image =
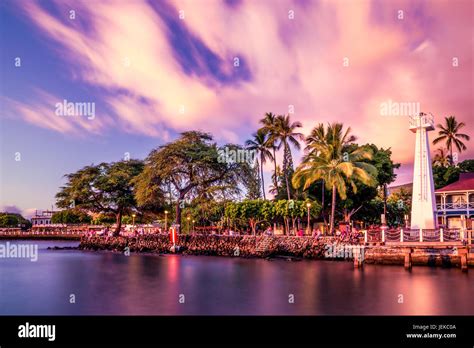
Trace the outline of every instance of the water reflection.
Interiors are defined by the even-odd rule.
[[[120,253],[46,250],[47,245],[70,245],[71,242],[41,241],[38,262],[19,259],[0,259],[0,314],[139,314],[143,315],[208,314],[313,315],[404,315],[425,315],[474,314],[474,303],[472,299],[472,274],[463,274],[457,269],[436,269],[416,266],[410,273],[398,266],[366,266],[361,269],[354,270],[351,262],[310,261],[290,262],[282,260],[273,260],[165,255],[125,255]],[[75,295],[76,303],[69,302],[71,293]],[[184,295],[184,303],[178,302],[180,293]],[[290,294],[294,299],[294,303],[289,303]]]

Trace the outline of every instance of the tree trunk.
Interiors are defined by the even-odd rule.
[[[273,148],[273,152],[274,170],[274,186],[277,193],[278,195],[278,183],[277,172],[276,155],[276,151],[274,145]]]
[[[452,145],[451,143],[450,150],[450,163],[452,167],[454,163],[453,156]]]
[[[260,166],[261,172],[262,187],[263,195],[264,200],[266,200],[265,187],[263,173],[263,155],[261,154]]]
[[[332,190],[332,202],[331,209],[330,228],[330,234],[334,234],[334,226],[335,214],[336,196],[336,187],[337,186],[333,185]]]
[[[325,214],[325,182],[323,178],[322,183],[322,197],[321,201],[322,203],[322,207],[321,211],[324,224],[325,229],[327,229],[327,222]]]
[[[288,165],[287,150],[288,152],[287,146],[288,146],[286,142],[284,144],[284,167],[283,169],[285,178],[288,200],[291,200],[289,185],[288,178]]]
[[[179,231],[177,232],[181,233],[182,231],[181,220],[182,216],[181,201],[183,201],[184,197],[183,193],[182,195],[181,193],[177,202],[176,209],[176,217],[175,222],[179,227]]]
[[[118,236],[120,234],[122,222],[122,210],[118,210],[120,211],[116,214],[116,228],[114,232],[114,236]]]

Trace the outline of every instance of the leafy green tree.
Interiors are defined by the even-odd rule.
[[[459,174],[461,171],[459,167],[451,166],[446,167],[440,166],[432,166],[433,174],[433,178],[435,186],[435,189],[438,189],[448,185],[458,180],[459,178]]]
[[[470,159],[469,159],[462,162],[458,165],[461,172],[474,172],[474,160]]]
[[[143,172],[137,179],[136,199],[142,207],[163,200],[165,190],[170,184],[176,201],[175,216],[177,224],[181,225],[181,216],[186,198],[190,201],[197,197],[205,197],[209,199],[224,199],[233,194],[240,194],[239,184],[243,183],[251,173],[250,165],[246,162],[241,162],[230,160],[220,160],[225,147],[235,152],[241,148],[230,143],[223,148],[218,148],[210,134],[195,131],[183,132],[178,139],[151,151],[146,160]]]
[[[376,178],[378,186],[382,188],[384,206],[383,213],[387,218],[387,187],[390,183],[394,182],[396,178],[395,169],[398,169],[400,167],[400,163],[394,163],[391,158],[392,152],[390,148],[386,149],[380,148],[373,144],[364,145],[369,147],[373,154],[373,158],[369,162],[376,168],[377,172]]]
[[[20,227],[23,229],[27,229],[31,227],[31,222],[23,217],[21,214],[15,213],[4,212],[0,212],[0,227],[3,228],[15,228]]]
[[[0,227],[5,228],[13,228],[20,227],[25,229],[31,227],[31,222],[25,219],[21,214],[4,212],[0,212]]]
[[[17,227],[19,223],[18,217],[14,215],[10,214],[7,214],[0,216],[0,227]]]
[[[458,122],[454,116],[445,117],[445,118],[445,124],[439,124],[436,126],[440,129],[438,133],[438,137],[433,140],[433,144],[435,145],[443,141],[446,143],[446,146],[450,153],[450,161],[452,166],[454,164],[453,151],[454,146],[460,152],[465,151],[467,148],[462,140],[470,141],[470,136],[459,131],[466,126],[464,122]]]
[[[307,208],[306,204],[311,203],[310,211],[310,215],[313,219],[319,215],[321,208],[320,204],[316,202],[305,201],[283,200],[279,200],[274,202],[275,217],[282,219],[285,227],[285,231],[288,235],[290,232],[290,223],[292,223],[293,229],[295,231],[296,220],[307,216]]]
[[[75,209],[67,209],[60,211],[53,214],[51,219],[52,223],[59,224],[87,224],[91,223],[92,219],[88,214],[82,211]]]
[[[87,212],[110,214],[115,215],[116,227],[114,234],[117,235],[120,233],[123,215],[137,208],[133,192],[134,188],[134,179],[143,171],[143,162],[139,160],[124,161],[87,166],[74,173],[66,174],[67,182],[56,195],[57,202],[57,206],[61,208],[68,208],[72,207]]]

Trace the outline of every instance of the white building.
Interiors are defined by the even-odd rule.
[[[31,219],[32,225],[33,228],[38,227],[42,227],[49,226],[53,223],[51,221],[52,215],[56,212],[47,210],[45,211],[41,211],[43,212],[39,215],[37,210],[35,214]]]

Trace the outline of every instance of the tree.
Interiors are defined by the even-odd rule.
[[[451,163],[452,161],[450,155],[448,155],[447,150],[444,148],[438,148],[433,159],[433,166],[437,166],[448,167]]]
[[[346,179],[354,192],[357,191],[356,180],[366,185],[375,186],[377,182],[376,179],[377,171],[375,167],[364,161],[372,160],[373,156],[370,149],[366,147],[358,147],[353,150],[349,148],[348,140],[352,139],[349,127],[343,134],[343,125],[339,123],[328,125],[325,142],[311,144],[311,148],[308,154],[304,156],[301,164],[297,169],[293,178],[293,186],[298,187],[303,186],[303,190],[308,189],[315,181],[323,179],[327,189],[332,190],[331,218],[330,223],[330,232],[334,233],[334,221],[336,201],[336,194],[339,193],[340,198],[344,200],[347,196],[347,188]]]
[[[245,183],[246,191],[247,191],[246,196],[247,199],[259,199],[262,197],[261,192],[261,188],[262,188],[260,184],[261,180],[260,179],[259,170],[260,168],[258,159],[257,159],[254,164],[251,168],[251,175],[249,175]]]
[[[293,145],[296,149],[300,149],[300,145],[299,140],[304,140],[303,134],[295,131],[297,128],[301,128],[302,126],[300,122],[291,122],[289,115],[277,115],[275,126],[273,131],[277,141],[278,141],[277,149],[279,149],[283,146],[284,153],[283,162],[283,173],[285,180],[287,195],[289,201],[291,198],[289,180],[290,176],[292,175],[293,169],[292,157],[290,145]]]
[[[458,166],[462,173],[463,172],[474,172],[474,160],[470,159],[468,160],[466,160],[458,164],[460,165]]]
[[[380,148],[373,144],[369,145],[365,145],[369,147],[373,154],[373,159],[369,162],[376,168],[377,172],[376,178],[378,185],[382,188],[383,196],[383,212],[385,217],[387,217],[387,187],[390,183],[394,182],[396,178],[395,169],[399,169],[400,165],[399,163],[394,163],[391,158],[392,153],[390,148],[386,149]]]
[[[272,158],[274,165],[274,176],[272,176],[273,180],[273,186],[276,191],[278,191],[277,171],[276,152],[276,144],[277,140],[276,127],[276,116],[270,112],[265,114],[264,118],[259,121],[263,125],[261,129],[266,135],[267,139],[266,140],[266,147],[272,151]]]
[[[87,224],[91,223],[92,219],[88,214],[82,211],[75,209],[67,209],[60,211],[53,214],[51,219],[52,223],[63,224]]]
[[[451,166],[446,167],[438,166],[432,166],[433,174],[433,178],[435,186],[435,189],[438,189],[448,185],[458,180],[459,178],[459,174],[461,171],[459,167]]]
[[[137,208],[133,192],[134,188],[134,179],[143,171],[143,162],[139,160],[129,160],[118,162],[87,166],[74,173],[65,175],[67,182],[56,195],[57,202],[57,206],[61,208],[69,208],[72,206],[85,212],[107,213],[114,214],[116,222],[115,236],[120,233],[123,215]]]
[[[453,146],[455,146],[458,151],[461,152],[467,149],[466,145],[460,140],[462,139],[468,141],[470,140],[470,136],[459,132],[465,126],[465,122],[458,122],[454,116],[445,117],[445,125],[439,124],[436,126],[440,129],[438,133],[438,137],[433,140],[433,144],[435,145],[443,141],[446,143],[446,147],[450,152],[450,162],[452,166],[454,162],[453,153]]]
[[[15,213],[4,212],[0,212],[0,227],[3,228],[15,228],[20,227],[23,229],[27,229],[31,227],[32,225],[30,221],[25,219],[21,214]]]
[[[285,200],[277,200],[274,204],[275,217],[283,219],[284,224],[286,233],[290,233],[290,222],[291,222],[294,230],[297,218],[304,218],[307,214],[307,208],[306,204],[311,202],[310,212],[310,216],[314,218],[320,213],[321,206],[316,202],[305,201]]]
[[[225,199],[227,195],[240,193],[239,184],[245,181],[251,171],[250,165],[246,162],[239,162],[232,158],[226,158],[219,155],[227,150],[227,152],[241,150],[238,146],[229,144],[222,148],[218,148],[210,134],[196,131],[183,132],[177,140],[152,150],[145,161],[145,167],[141,175],[137,179],[136,198],[141,207],[162,200],[163,193],[171,184],[171,189],[176,199],[175,217],[176,223],[181,226],[181,214],[186,199],[190,199],[198,197],[204,197],[210,199]]]
[[[253,139],[247,140],[245,144],[248,150],[254,151],[258,154],[260,161],[260,178],[262,187],[263,197],[265,201],[266,199],[265,186],[264,181],[263,166],[268,159],[273,160],[273,157],[268,145],[267,140],[267,134],[268,134],[265,130],[261,128],[253,135]]]

